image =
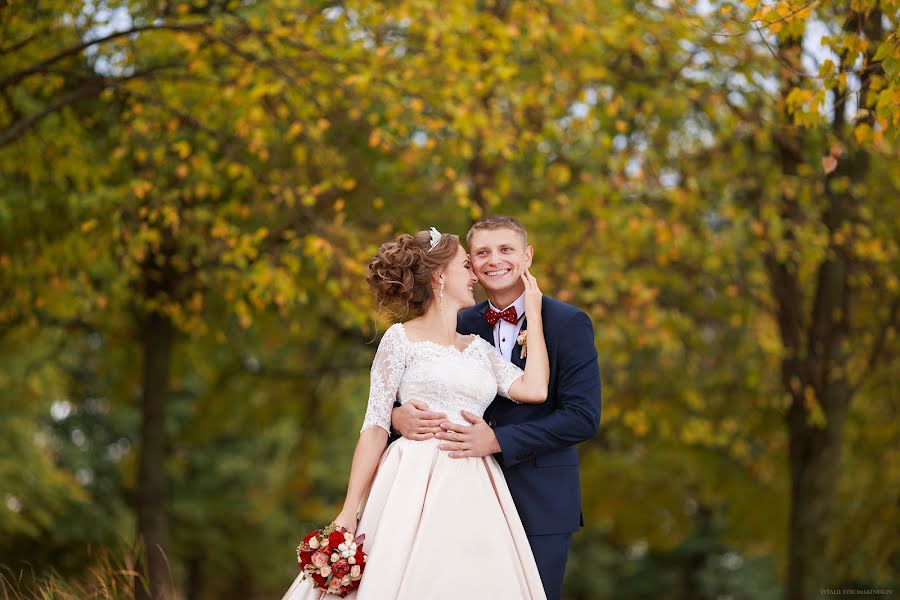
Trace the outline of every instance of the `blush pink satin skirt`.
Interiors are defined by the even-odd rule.
[[[360,587],[346,598],[357,600],[419,599],[476,600],[546,599],[540,577],[524,530],[501,470],[494,457],[453,459],[438,449],[439,440],[411,441],[404,438],[393,443],[385,451],[364,504],[357,532],[366,534],[364,546],[368,559]],[[299,575],[282,600],[315,600],[339,598],[313,589],[311,580],[302,581]]]

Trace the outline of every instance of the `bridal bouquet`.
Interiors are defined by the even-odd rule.
[[[365,534],[355,538],[342,527],[337,527],[333,523],[322,529],[317,529],[309,532],[297,548],[298,563],[304,574],[304,580],[307,576],[312,579],[314,587],[326,592],[344,597],[359,586],[367,556],[362,550]]]

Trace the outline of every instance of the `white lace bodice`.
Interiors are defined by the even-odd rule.
[[[430,341],[411,341],[407,336],[405,327],[397,322],[386,331],[380,343],[372,365],[369,399],[362,430],[376,425],[390,432],[391,409],[398,398],[402,404],[412,399],[425,402],[430,410],[447,414],[450,421],[468,425],[460,411],[465,410],[481,417],[497,394],[508,397],[509,386],[524,373],[519,367],[504,359],[492,345],[476,335],[464,350]]]

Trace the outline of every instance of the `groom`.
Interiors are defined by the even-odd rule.
[[[518,404],[498,396],[486,411],[484,419],[463,411],[470,427],[447,422],[445,414],[430,412],[424,404],[415,400],[393,410],[392,427],[406,438],[422,440],[433,436],[445,441],[440,448],[450,452],[451,458],[495,456],[501,466],[530,543],[548,599],[559,600],[572,533],[582,526],[578,452],[574,446],[597,435],[600,420],[601,386],[592,323],[584,311],[544,295],[541,307],[550,364],[550,378],[547,401],[541,404]],[[513,217],[494,216],[475,223],[466,236],[472,268],[488,296],[488,301],[459,312],[458,331],[463,334],[476,333],[494,345],[506,359],[523,368],[527,351],[527,324],[524,318],[524,285],[519,277],[532,263],[533,253],[523,226]]]

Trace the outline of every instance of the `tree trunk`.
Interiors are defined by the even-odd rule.
[[[824,427],[809,423],[809,411],[805,405],[803,387],[792,393],[792,403],[787,415],[790,444],[789,454],[791,485],[788,566],[786,596],[787,600],[807,600],[818,596],[820,589],[829,587],[826,551],[832,522],[835,497],[840,471],[840,458],[846,409],[849,403],[848,391],[845,385],[841,390],[826,392],[830,397],[825,402],[833,403],[827,415],[827,422]],[[796,373],[792,373],[790,365],[786,365],[783,374],[787,388],[791,389],[791,381],[804,381]]]
[[[826,180],[826,203],[821,217],[831,241],[818,271],[813,294],[813,309],[805,331],[805,348],[801,349],[801,336],[795,335],[785,346],[788,353],[782,365],[782,380],[784,388],[791,397],[791,405],[787,416],[790,441],[791,498],[789,531],[788,578],[785,590],[787,600],[805,600],[818,596],[820,589],[829,587],[827,546],[841,470],[840,463],[846,417],[852,397],[852,389],[847,378],[850,349],[850,313],[853,300],[848,276],[855,264],[845,244],[834,242],[835,234],[860,221],[856,198],[843,186],[830,186],[831,178],[840,177],[853,181],[864,181],[869,169],[869,155],[847,143],[838,167]],[[881,11],[877,8],[865,13],[851,12],[843,28],[849,31],[864,31],[871,44],[870,53],[884,36],[881,21]],[[862,76],[859,97],[865,99],[873,75],[883,73],[870,54],[866,73]],[[837,139],[849,138],[843,111],[838,109],[831,130]],[[825,424],[810,424],[811,406],[817,404],[825,418]],[[841,70],[856,60],[855,56],[841,56]],[[786,309],[783,296],[779,303],[780,313]],[[872,123],[874,118],[870,115],[862,118]],[[785,53],[782,58],[794,58]]]
[[[187,600],[202,600],[205,584],[203,562],[200,557],[192,557],[187,564]]]
[[[174,597],[168,559],[166,555],[167,541],[167,519],[165,462],[166,454],[166,404],[169,387],[172,348],[174,341],[174,327],[167,318],[156,313],[151,313],[142,322],[141,331],[143,362],[143,385],[141,439],[138,484],[138,518],[139,532],[146,549],[146,570],[149,580],[149,590],[139,587],[138,596],[141,600],[166,600]]]

